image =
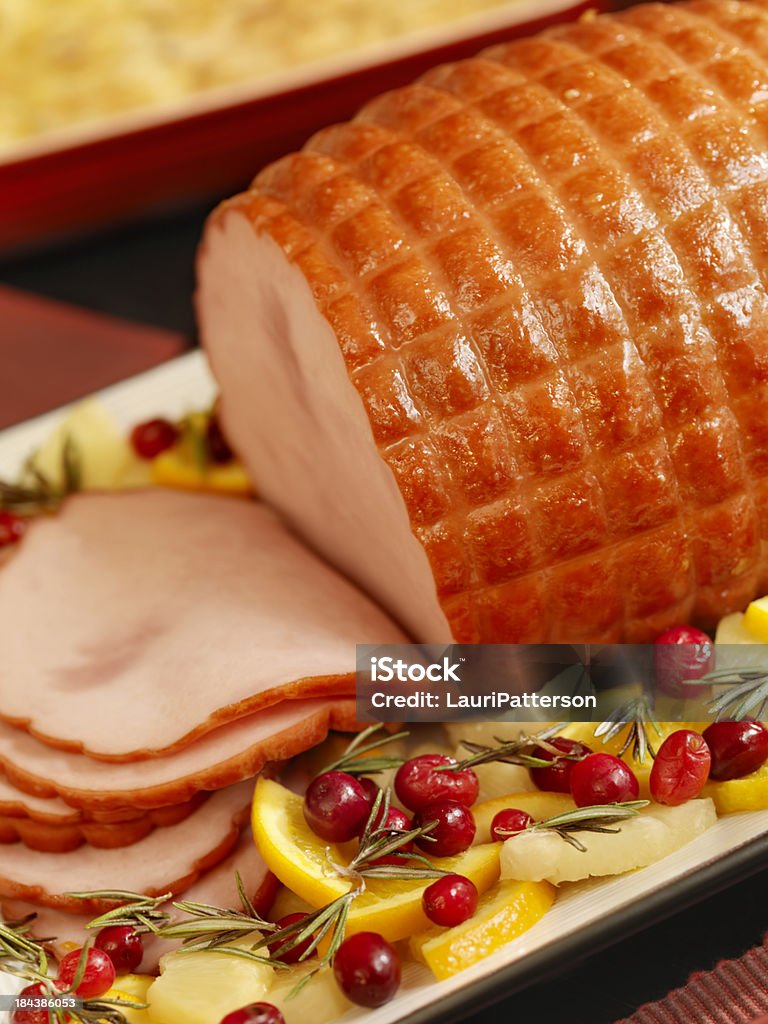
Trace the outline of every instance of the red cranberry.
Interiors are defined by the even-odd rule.
[[[692,730],[678,730],[666,738],[656,756],[650,775],[650,791],[653,799],[659,803],[671,806],[677,806],[699,795],[709,776],[711,761],[710,751],[702,735]]]
[[[412,811],[417,811],[429,803],[445,799],[450,799],[469,807],[476,801],[479,788],[478,777],[472,769],[452,770],[435,770],[443,766],[456,765],[456,760],[448,756],[437,754],[424,754],[405,762],[399,769],[395,777],[394,786],[398,797],[402,803]]]
[[[26,521],[13,513],[8,511],[0,511],[0,549],[11,546],[19,542],[26,531]]]
[[[369,802],[369,809],[372,809],[380,791],[380,788],[374,780],[368,777],[359,777],[358,780],[364,791]]]
[[[385,821],[382,826],[377,822],[375,827],[394,832],[409,832],[413,827],[408,817],[400,809],[390,806]],[[404,866],[405,862],[404,856],[413,852],[413,843],[409,842],[397,848],[395,853],[379,857],[370,863],[377,865],[387,865]]]
[[[222,430],[220,422],[217,415],[213,414],[209,418],[206,430],[206,443],[209,457],[211,461],[217,464],[225,464],[233,460],[234,454]]]
[[[163,418],[155,418],[139,424],[133,428],[130,437],[131,444],[137,456],[146,460],[151,460],[174,445],[179,437],[179,430],[172,422]]]
[[[135,929],[129,926],[111,926],[102,929],[96,934],[95,947],[105,952],[110,958],[118,975],[131,973],[137,970],[143,957],[143,944],[141,936]]]
[[[681,625],[668,629],[656,638],[654,653],[657,686],[661,692],[676,698],[694,698],[706,695],[710,689],[708,685],[698,686],[685,685],[684,680],[701,678],[713,669],[715,659],[713,641],[706,633],[694,627]]]
[[[227,1014],[220,1022],[220,1024],[285,1024],[284,1016],[277,1007],[269,1003],[254,1003]]]
[[[490,831],[492,840],[503,842],[511,836],[524,831],[534,820],[530,814],[522,810],[509,808],[501,810],[493,817]]]
[[[637,799],[639,792],[638,780],[626,763],[619,758],[605,753],[595,753],[574,764],[571,774],[571,793],[577,806],[587,806],[629,801]]]
[[[400,961],[396,949],[380,935],[372,932],[361,932],[347,938],[340,946],[335,956],[333,967],[336,981],[349,1000],[358,1005],[370,1008],[381,1006],[393,998],[400,985],[401,973]]]
[[[536,786],[542,791],[553,792],[570,793],[570,778],[572,769],[576,761],[565,758],[558,758],[550,751],[542,747],[536,747],[533,752],[533,756],[545,760],[551,760],[551,765],[547,767],[537,767],[530,770],[531,777]],[[592,753],[591,749],[583,743],[564,737],[557,736],[547,742],[564,754],[576,757],[585,757]]]
[[[478,893],[476,886],[470,879],[458,874],[451,874],[439,878],[425,889],[422,899],[423,909],[429,920],[439,926],[451,927],[461,924],[473,915],[477,907]]]
[[[281,952],[281,948],[296,936],[292,936],[288,938],[268,945],[271,956],[286,964],[290,964],[298,962],[308,949],[312,941],[312,935],[285,952]],[[308,914],[300,912],[294,912],[280,918],[276,923],[278,929],[282,929],[307,918]]]
[[[425,852],[437,857],[446,857],[458,854],[469,848],[474,839],[476,828],[472,813],[466,806],[454,800],[445,799],[427,805],[415,813],[413,820],[413,828],[420,828],[432,821],[436,821],[437,825],[431,832],[416,839],[416,845]]]
[[[760,722],[748,720],[740,722],[717,722],[710,725],[703,733],[703,737],[711,753],[712,760],[710,778],[717,781],[724,781],[743,777],[757,771],[768,759],[768,730]]]
[[[47,1008],[37,1006],[39,1001],[48,999],[48,992],[43,984],[35,983],[24,988],[18,995],[16,1002],[16,1008],[12,1011],[10,1019],[12,1024],[50,1024],[52,1017]],[[23,1006],[24,1001],[29,1001],[33,1005]]]
[[[314,779],[307,789],[304,801],[304,818],[314,833],[330,842],[345,842],[360,834],[370,814],[369,798],[359,780],[345,772],[331,771],[322,774]]]
[[[115,980],[115,968],[109,956],[101,949],[92,948],[88,951],[85,969],[80,983],[74,991],[76,995],[84,999],[98,998],[111,988]],[[61,960],[56,981],[57,987],[64,990],[70,990],[76,974],[82,950],[76,949],[66,954]]]

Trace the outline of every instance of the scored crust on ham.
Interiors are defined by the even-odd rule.
[[[415,84],[375,99],[351,122],[322,130],[304,148],[260,172],[250,191],[223,204],[209,221],[199,261],[198,309],[204,345],[220,386],[222,423],[262,494],[309,544],[381,603],[420,642],[644,641],[691,617],[706,625],[745,605],[768,580],[768,4],[698,2],[647,6],[555,29],[431,71]]]
[[[221,790],[213,795],[195,812],[179,824],[155,831],[136,844],[118,849],[98,849],[88,846],[64,853],[49,853],[30,850],[20,845],[0,846],[0,898],[19,899],[41,905],[94,915],[110,908],[114,903],[98,898],[83,901],[66,894],[74,892],[129,890],[155,896],[168,892],[179,894],[189,887],[209,869],[224,859],[235,847],[249,812],[253,788],[252,782],[248,781]]]
[[[184,899],[228,909],[241,909],[237,888],[237,874],[241,877],[244,889],[258,913],[267,914],[277,889],[277,881],[267,868],[254,843],[250,828],[245,828],[233,853],[209,870],[184,892]],[[2,910],[6,920],[19,920],[32,913],[38,915],[30,926],[31,934],[37,938],[56,938],[53,947],[59,957],[74,946],[81,947],[88,936],[95,934],[86,928],[93,916],[40,906],[17,900],[2,900]],[[155,972],[161,955],[177,947],[180,942],[161,940],[147,934],[144,938],[144,956],[138,970],[144,973]],[[167,904],[162,904],[163,909],[170,909]]]
[[[311,701],[290,701],[219,728],[172,756],[129,764],[102,763],[84,756],[44,745],[24,731],[0,722],[0,766],[17,787],[41,797],[60,797],[73,807],[82,808],[90,815],[112,811],[120,812],[126,808],[152,809],[185,802],[203,790],[213,790],[255,777],[267,762],[287,759],[320,743],[331,729],[350,731],[356,728],[356,704],[352,699],[337,698]]]
[[[240,500],[157,489],[134,493],[77,495],[69,499],[57,516],[35,521],[14,559],[0,573],[0,607],[13,607],[13,615],[0,616],[0,715],[52,744],[106,760],[127,761],[177,751],[216,727],[285,700],[354,693],[355,644],[405,642],[404,634],[367,598],[294,539],[265,506]]]

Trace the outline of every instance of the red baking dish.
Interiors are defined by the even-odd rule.
[[[386,42],[296,68],[248,86],[220,88],[172,105],[144,110],[53,133],[24,143],[0,156],[0,251],[26,248],[148,212],[223,195],[243,186],[259,166],[298,146],[318,127],[350,117],[365,100],[380,92],[404,84],[432,65],[472,54],[485,46],[611,5],[605,0],[512,0],[503,6],[429,30],[409,33]]]

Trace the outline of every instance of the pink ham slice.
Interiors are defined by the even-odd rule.
[[[29,850],[19,845],[0,847],[0,897],[24,900],[39,905],[76,912],[97,913],[113,905],[102,900],[79,901],[66,894],[70,892],[108,890],[128,890],[154,896],[169,892],[179,894],[195,883],[204,873],[227,857],[236,844],[249,813],[253,784],[249,781],[222,790],[211,796],[199,809],[180,824],[156,831],[135,845],[119,849],[101,850],[86,846],[68,853],[46,853]]]
[[[184,899],[228,909],[240,909],[236,880],[237,873],[242,878],[245,890],[259,913],[267,915],[277,888],[276,879],[268,870],[256,847],[249,829],[245,829],[235,849],[229,856],[207,872],[184,892]],[[74,946],[81,946],[87,937],[94,934],[86,928],[93,916],[70,913],[17,900],[3,900],[2,905],[3,915],[8,920],[18,920],[34,912],[37,916],[31,927],[32,934],[39,938],[56,938],[53,947],[59,957]],[[150,936],[144,936],[144,957],[139,969],[142,972],[155,972],[160,956],[176,947],[177,943],[160,940]]]
[[[74,496],[56,516],[36,522],[13,560],[0,572],[0,607],[14,611],[0,616],[0,715],[48,743],[106,760],[129,761],[177,752],[215,728],[286,700],[354,693],[355,644],[401,642],[406,638],[376,606],[293,538],[264,506],[251,502],[156,489],[132,494]]]
[[[44,745],[25,732],[0,722],[0,763],[10,779],[20,788],[40,797],[59,797],[76,808],[82,808],[90,815],[112,812],[123,813],[126,808],[147,810],[182,803],[193,798],[202,790],[215,790],[255,776],[268,761],[279,761],[300,753],[322,741],[330,729],[350,730],[355,728],[355,701],[336,698],[310,701],[289,701],[219,728],[172,756],[128,764],[101,763],[84,756]]]
[[[222,205],[210,219],[200,255],[198,305],[202,339],[221,387],[223,424],[264,496],[313,547],[370,593],[420,642],[646,641],[677,620],[710,622],[743,605],[768,581],[768,110],[768,3],[699,2],[641,6],[494,48],[473,59],[435,69],[415,84],[372,101],[352,122],[322,130],[302,150],[261,171],[249,192]]]

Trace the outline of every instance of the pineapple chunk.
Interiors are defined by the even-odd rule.
[[[270,966],[224,953],[207,951],[190,953],[175,951],[164,956],[160,961],[161,975],[150,987],[147,994],[150,1024],[215,1024],[227,1014],[252,1002],[263,1001],[272,982],[273,970]],[[250,946],[256,940],[254,936],[235,944]]]
[[[593,876],[615,875],[647,866],[672,853],[710,828],[718,820],[712,799],[696,799],[677,807],[653,807],[633,818],[616,826],[621,832],[608,834],[585,832],[578,833],[577,838],[586,848],[586,853],[576,849],[556,833],[548,831],[528,831],[512,837],[503,844],[501,856],[501,878],[536,881],[546,880],[556,884],[584,879]]]
[[[105,999],[136,1003],[148,1003],[147,994],[150,987],[156,980],[152,975],[129,974],[120,976],[116,979],[114,986],[104,995]],[[135,1009],[126,1007],[120,1009],[129,1024],[150,1024],[148,1009]]]
[[[315,1024],[328,1024],[337,1020],[352,1006],[340,989],[330,968],[323,968],[307,982],[299,992],[288,998],[294,987],[309,970],[316,966],[316,961],[303,964],[297,964],[289,969],[275,971],[275,980],[267,995],[267,1001],[280,1009],[287,1024],[305,1024],[308,1020]]]
[[[31,458],[31,465],[53,485],[59,488],[63,483],[63,455],[65,443],[70,440],[79,463],[82,489],[91,490],[112,490],[127,486],[146,486],[149,481],[148,469],[135,456],[126,438],[104,406],[96,399],[86,399],[73,407],[43,444]]]

